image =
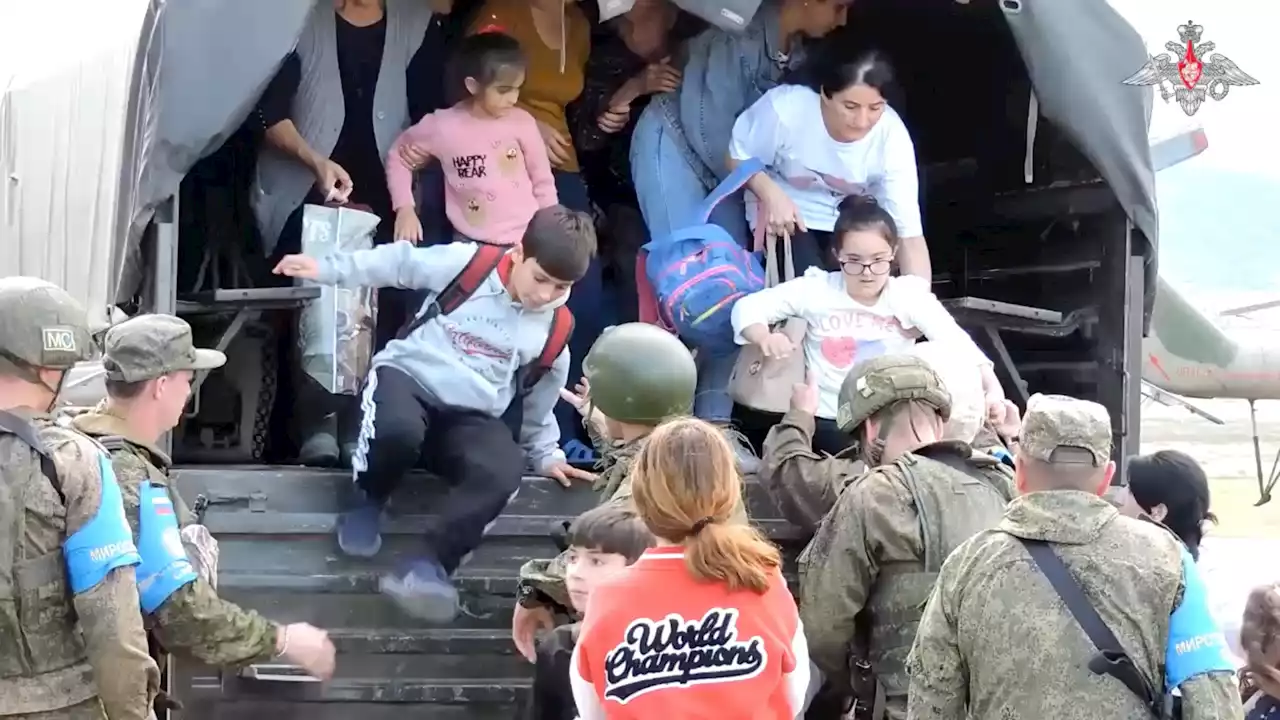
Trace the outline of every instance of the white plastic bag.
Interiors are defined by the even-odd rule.
[[[926,362],[937,372],[951,396],[952,402],[951,416],[945,429],[944,439],[959,440],[970,443],[975,439],[986,416],[986,404],[980,369],[971,359],[971,354],[956,351],[942,342],[920,342],[912,347],[912,353]]]
[[[355,395],[359,393],[371,363],[376,322],[376,304],[374,288],[338,288],[324,285],[320,297],[307,303],[299,316],[298,342],[303,370],[330,394]],[[372,248],[374,234],[380,219],[377,215],[359,210],[307,204],[304,209],[302,227],[301,252],[312,257],[323,257],[336,252],[348,253]],[[313,281],[301,280],[302,285],[316,285]]]

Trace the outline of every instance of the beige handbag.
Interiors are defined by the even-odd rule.
[[[806,370],[803,343],[807,330],[807,322],[801,318],[789,318],[770,329],[787,336],[795,349],[790,356],[781,359],[765,358],[759,346],[752,344],[743,346],[736,361],[729,385],[729,393],[736,403],[758,411],[782,414],[789,409],[793,385],[806,382]],[[794,279],[795,273],[789,236],[781,239],[786,258],[780,272],[778,253],[778,238],[770,234],[766,239],[766,287],[774,287],[782,282]]]

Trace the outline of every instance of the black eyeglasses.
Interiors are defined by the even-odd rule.
[[[891,268],[892,261],[885,259],[875,260],[868,263],[861,262],[857,260],[840,258],[839,261],[840,266],[846,274],[855,275],[862,275],[865,271],[877,276],[887,274]]]

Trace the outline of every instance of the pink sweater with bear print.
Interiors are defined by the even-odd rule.
[[[397,138],[388,156],[386,166],[388,187],[394,210],[414,206],[413,175],[399,157],[401,145],[412,145],[438,159],[444,170],[446,215],[457,232],[476,241],[507,246],[519,243],[534,212],[540,208],[557,204],[558,198],[546,148],[533,117],[522,109],[514,108],[499,118],[477,116],[464,106],[453,106],[427,115]]]

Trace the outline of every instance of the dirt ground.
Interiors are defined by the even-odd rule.
[[[1255,507],[1259,494],[1247,401],[1216,400],[1212,401],[1195,401],[1197,406],[1224,421],[1224,425],[1218,425],[1180,408],[1170,408],[1151,403],[1144,406],[1141,436],[1142,452],[1149,452],[1169,448],[1178,449],[1195,457],[1205,468],[1211,482],[1211,507],[1221,522],[1209,532],[1211,537],[1230,538],[1280,539],[1280,484],[1275,489],[1276,499],[1261,507]],[[1280,443],[1280,402],[1258,402],[1257,408],[1264,477],[1269,474]]]

